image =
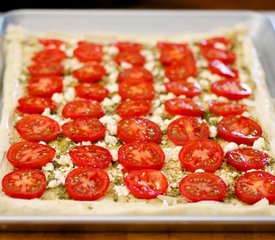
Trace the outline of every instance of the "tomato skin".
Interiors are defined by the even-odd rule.
[[[239,148],[241,149],[236,149],[228,152],[226,153],[225,158],[227,162],[228,163],[235,168],[240,171],[245,171],[253,169],[263,169],[268,161],[269,161],[269,157],[268,154],[259,150],[251,148]]]
[[[55,110],[57,107],[56,103],[50,99],[48,98],[30,97],[19,98],[18,103],[17,110],[23,113],[33,114],[36,113],[40,114],[41,113],[46,109],[44,108],[50,108],[50,110]]]
[[[69,102],[65,105],[62,111],[62,113],[63,117],[68,118],[74,119],[81,118],[101,118],[104,114],[104,112],[101,106],[98,102],[86,100],[74,100],[76,101]]]
[[[161,142],[161,138],[162,134],[160,129],[158,125],[155,123],[147,119],[141,118],[126,118],[128,119],[123,119],[119,121],[117,129],[117,137],[121,140],[125,142],[141,141],[145,141],[154,142],[158,144]]]
[[[148,169],[144,170],[137,170],[126,173],[123,179],[127,187],[134,196],[141,199],[151,199],[155,198],[159,195],[162,195],[166,193],[168,188],[168,182],[165,176],[162,172],[155,170],[151,170]]]
[[[168,125],[167,131],[167,135],[170,140],[176,145],[185,145],[187,141],[197,140],[201,139],[205,139],[209,138],[209,129],[206,123],[202,122],[201,122],[195,117],[182,117],[175,120]]]
[[[150,142],[146,142],[136,141],[138,142],[133,142],[127,143],[121,146],[118,150],[118,160],[121,165],[128,170],[132,170],[151,169],[159,170],[163,167],[165,159],[165,155],[163,151],[156,143]]]
[[[143,81],[152,83],[153,81],[153,77],[150,71],[146,70],[145,68],[139,67],[133,67],[128,69],[124,69],[119,73],[118,80],[119,82],[128,81],[135,81],[133,82]]]
[[[46,63],[40,62],[42,63],[36,63],[28,67],[28,72],[29,70],[30,75],[35,76],[49,76],[53,75],[53,76],[57,75],[62,75],[63,71],[64,73],[64,68],[61,64],[57,62],[52,62]]]
[[[141,48],[142,50],[142,45],[138,43],[132,42],[115,42],[114,45],[115,46],[119,49],[120,52],[125,52],[123,51],[132,52],[140,52]]]
[[[165,72],[165,76],[171,81],[183,81],[187,80],[188,77],[195,77],[197,72],[197,68],[196,67],[195,62],[191,61],[181,61],[166,68]]]
[[[240,100],[246,98],[247,98],[251,95],[251,91],[247,85],[243,83],[237,82],[239,81],[225,80],[221,80],[211,84],[211,89],[210,87],[211,92],[216,94],[216,95],[225,97],[231,100]]]
[[[244,174],[237,179],[235,185],[235,193],[238,199],[242,200],[241,201],[251,205],[259,201],[264,198],[268,200],[271,205],[275,202],[275,176],[263,171],[252,171],[254,172],[249,172]]]
[[[64,52],[56,48],[49,48],[51,49],[46,49],[41,51],[37,53],[36,54],[32,59],[35,63],[48,63],[53,62],[58,63],[62,62],[65,58],[66,56]]]
[[[222,163],[223,157],[223,150],[219,144],[212,140],[206,139],[202,139],[200,140],[196,140],[187,142],[180,151],[179,156],[182,168],[186,169],[186,170],[194,172],[198,169],[202,169],[207,172],[213,172],[219,168]]]
[[[197,83],[186,82],[181,81],[179,82],[169,82],[165,83],[166,90],[167,92],[171,92],[177,96],[184,95],[187,97],[193,98],[192,97],[200,95],[201,91],[201,88],[199,84]]]
[[[145,64],[146,60],[144,56],[137,52],[134,52],[124,51],[119,53],[112,59],[119,65],[121,65],[122,62],[125,62],[130,64],[134,67],[141,67]]]
[[[99,101],[99,102],[104,100],[109,94],[109,92],[106,88],[101,85],[97,83],[82,83],[76,86],[75,87],[76,95],[81,98],[89,99]]]
[[[10,146],[10,147],[7,153],[7,158],[8,160],[14,167],[19,168],[31,169],[36,168],[40,168],[44,166],[49,162],[52,161],[55,156],[56,152],[54,148],[44,145],[33,142],[19,142]]]
[[[78,43],[78,47],[74,50],[73,55],[81,62],[85,62],[83,63],[90,62],[98,62],[102,60],[103,54],[103,46],[99,44],[96,44],[83,41],[81,41]]]
[[[96,81],[101,80],[106,73],[106,71],[104,67],[99,64],[93,63],[89,63],[78,69],[72,72],[72,75],[81,82],[85,82],[90,83]]]
[[[193,173],[188,175],[182,179],[179,185],[179,190],[182,196],[188,199],[189,201],[194,202],[205,201],[203,200],[210,201],[223,201],[224,198],[227,193],[227,187],[225,183],[221,178],[217,176],[212,173],[202,172],[196,172],[198,173]]]
[[[222,62],[218,60],[214,60],[210,62],[208,66],[209,71],[214,74],[217,74],[228,79],[237,79],[238,77],[238,70],[231,67],[232,66],[226,65]]]
[[[247,107],[246,105],[235,103],[214,101],[209,104],[209,110],[215,114],[216,115],[221,116],[238,115],[242,114],[245,110],[246,112]]]
[[[64,44],[64,41],[57,39],[39,39],[39,42],[46,48],[60,48],[61,45]]]
[[[146,100],[129,100],[125,101],[122,101],[118,106],[116,110],[117,114],[122,118],[126,118],[139,117],[145,115],[149,112],[151,108],[151,104],[150,101]]]
[[[165,101],[165,110],[171,114],[176,115],[191,116],[200,117],[203,115],[203,108],[198,104],[192,100],[188,98],[175,98]]]
[[[2,181],[2,189],[6,195],[7,195],[13,198],[28,199],[38,198],[41,197],[44,192],[46,188],[47,183],[46,182],[46,178],[43,172],[33,169],[18,169],[4,176],[3,180]]]
[[[86,168],[78,168],[71,171],[67,176],[65,182],[65,188],[70,198],[74,200],[85,201],[89,201],[96,200],[104,196],[109,186],[110,182],[108,175],[106,172],[100,169]]]
[[[55,121],[48,117],[37,114],[33,114],[24,117],[16,123],[16,129],[20,136],[24,139],[30,141],[36,142],[43,141],[48,142],[54,140],[60,132],[60,128],[59,124]]]
[[[237,115],[235,116],[232,115],[225,117],[219,122],[217,127],[218,131],[218,136],[223,139],[230,142],[234,142],[238,144],[240,144],[253,145],[254,141],[258,139],[262,134],[262,129],[260,125],[253,120],[249,118],[243,116]]]
[[[200,47],[201,52],[205,59],[210,62],[214,60],[218,60],[226,64],[231,64],[235,62],[236,60],[236,55],[232,52],[228,50],[217,49],[217,48],[210,46],[206,45],[206,46],[201,44]]]
[[[90,119],[76,119],[68,122],[62,125],[63,134],[67,137],[76,142],[89,141],[97,141],[103,139],[105,135],[106,129],[104,125],[97,119],[93,118],[88,118]]]
[[[70,149],[69,154],[74,164],[79,167],[90,168],[98,168],[102,169],[106,168],[110,165],[112,160],[112,156],[109,151],[105,148],[98,146],[94,145],[91,145],[87,146],[75,146],[71,151]]]

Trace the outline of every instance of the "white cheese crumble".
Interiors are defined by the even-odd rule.
[[[253,147],[254,148],[259,150],[263,150],[265,147],[265,139],[261,137],[259,138],[255,141],[254,140]]]
[[[127,196],[129,195],[129,191],[127,187],[123,185],[116,185],[115,184],[114,189],[118,196]]]
[[[63,94],[61,93],[54,93],[51,99],[57,103],[59,104],[64,103],[65,100]]]
[[[203,90],[204,89],[206,90],[209,89],[210,85],[208,80],[204,79],[201,79],[199,82],[199,83]]]
[[[67,88],[67,89],[64,93],[64,99],[69,102],[74,100],[75,98],[75,89],[72,87],[71,87]]]
[[[123,69],[127,69],[132,68],[132,64],[125,62],[121,62],[120,67]]]
[[[213,126],[211,126],[209,127],[210,135],[211,138],[215,138],[217,135],[217,127]]]
[[[116,83],[119,73],[117,70],[113,70],[115,71],[111,71],[108,77],[109,82],[112,83]]]
[[[173,147],[163,148],[163,151],[165,154],[166,161],[177,160],[179,159],[179,153],[182,147],[180,146],[175,146],[177,147]]]
[[[115,135],[117,131],[117,127],[118,117],[117,119],[116,115],[106,115],[108,114],[104,115],[101,119],[100,117],[100,122],[105,125],[107,129],[110,134],[111,135]]]
[[[224,146],[223,149],[224,153],[226,153],[233,150],[238,149],[238,145],[237,144],[233,142],[230,142]]]
[[[108,83],[110,84],[106,84],[105,86],[106,90],[107,88],[109,92],[112,93],[118,92],[118,85],[115,83]]]
[[[111,149],[109,150],[112,156],[112,160],[115,161],[119,160],[118,159],[118,153],[117,149]]]
[[[195,173],[201,173],[206,172],[202,169],[197,169],[196,168]]]

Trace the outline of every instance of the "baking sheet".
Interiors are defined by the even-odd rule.
[[[0,19],[1,35],[4,35],[6,29],[9,24],[17,24],[33,32],[52,31],[75,33],[80,32],[114,32],[118,34],[139,33],[155,33],[165,35],[176,34],[180,32],[203,32],[212,30],[221,27],[231,27],[241,23],[246,25],[250,35],[253,39],[257,49],[259,57],[265,72],[271,96],[275,97],[275,71],[274,62],[275,51],[272,47],[275,42],[275,34],[272,25],[269,20],[258,13],[242,11],[238,12],[234,11],[112,11],[108,10],[70,11],[64,10],[60,11],[26,10],[7,12],[2,23]],[[28,231],[51,230],[106,231],[119,231],[123,230],[136,231],[165,231],[169,230],[180,231],[258,231],[275,230],[275,217],[249,216],[213,216],[209,217],[205,216],[19,216],[0,216],[0,230],[13,230]],[[1,76],[3,73],[3,59],[2,58],[0,64]]]

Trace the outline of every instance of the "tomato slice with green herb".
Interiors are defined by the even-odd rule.
[[[188,77],[192,77],[196,76],[197,69],[194,61],[181,61],[166,68],[165,72],[165,76],[171,81],[185,81]]]
[[[242,104],[235,103],[231,102],[224,102],[214,101],[209,104],[209,110],[215,114],[215,115],[224,116],[235,115],[239,115],[246,111],[247,107],[246,105]]]
[[[38,52],[32,59],[35,63],[53,63],[58,63],[62,62],[65,58],[66,56],[64,52],[56,48],[49,48],[51,49],[46,49]]]
[[[145,63],[146,61],[144,56],[137,52],[129,51],[125,51],[118,53],[114,58],[113,60],[119,65],[121,65],[122,62],[125,62],[132,65],[134,67],[142,67]]]
[[[206,139],[201,139],[199,140],[189,141],[184,145],[179,154],[179,158],[181,163],[182,168],[186,169],[186,170],[194,172],[198,169],[202,169],[207,172],[213,172],[219,168],[222,163],[223,157],[223,150],[219,144],[212,140]]]
[[[96,83],[82,83],[76,86],[75,87],[76,94],[78,97],[87,99],[99,101],[99,102],[104,100],[109,94],[109,92],[105,87],[100,84]]]
[[[105,148],[99,146],[93,145],[90,145],[86,146],[75,146],[71,151],[70,149],[69,154],[74,164],[79,167],[90,168],[88,167],[95,168],[100,168],[102,169],[106,168],[110,165],[112,160],[112,156],[109,151]]]
[[[40,62],[42,63],[36,63],[28,67],[29,72],[33,77],[38,76],[44,76],[57,75],[62,75],[64,71],[64,69],[63,65],[58,62],[52,62],[46,63]]]
[[[57,107],[56,103],[50,99],[49,98],[31,97],[30,97],[19,98],[18,103],[17,110],[23,113],[33,114],[36,113],[40,114],[41,113],[47,108],[50,108],[50,110],[55,110]]]
[[[97,62],[101,61],[104,54],[103,51],[103,45],[82,41],[78,43],[78,47],[74,50],[73,55],[81,62]]]
[[[151,108],[151,104],[150,101],[146,100],[125,100],[127,101],[122,101],[118,106],[116,110],[117,114],[122,118],[140,117],[141,116],[145,115],[149,112]]]
[[[59,48],[63,43],[64,45],[64,41],[57,39],[39,39],[39,42],[46,48]]]
[[[120,164],[122,164],[125,169],[130,170],[153,169],[159,170],[163,167],[165,159],[165,155],[161,148],[155,143],[151,142],[146,142],[139,141],[135,142],[127,143],[121,146],[118,151],[118,160]]]
[[[10,147],[7,153],[7,158],[8,160],[14,167],[19,168],[40,168],[44,166],[49,162],[52,161],[55,156],[56,151],[55,150],[55,149],[49,146],[33,142],[27,142],[23,141],[25,142],[19,142],[12,145]]]
[[[114,47],[115,45],[119,50],[121,52],[127,51],[130,52],[138,52],[142,49],[142,45],[138,43],[134,42],[120,42],[122,41],[114,43]]]
[[[135,81],[133,82],[143,81],[152,83],[153,81],[153,77],[151,73],[152,72],[150,72],[144,68],[140,67],[132,67],[134,68],[124,69],[119,73],[118,80],[119,82],[128,81]]]
[[[2,181],[2,189],[6,195],[7,195],[13,198],[28,199],[38,198],[42,196],[46,188],[47,183],[45,175],[41,171],[33,169],[18,169],[4,176],[3,180]]]
[[[165,83],[166,90],[169,92],[171,92],[177,96],[184,95],[191,98],[195,96],[200,95],[201,91],[201,88],[199,84],[197,83],[182,81],[178,81],[180,82],[169,82]]]
[[[89,83],[95,81],[100,80],[105,76],[106,72],[105,68],[99,64],[95,63],[89,63],[78,69],[72,72],[73,77],[74,77],[80,81],[83,82],[87,82]]]
[[[155,198],[159,195],[162,195],[166,193],[168,188],[168,182],[164,174],[160,171],[148,169],[144,170],[137,170],[126,173],[124,177],[124,181],[127,187],[134,196],[141,199],[151,199]]]
[[[96,200],[104,196],[109,186],[110,182],[108,175],[106,172],[100,169],[86,168],[78,168],[71,171],[67,176],[65,182],[65,188],[70,198],[74,200],[89,201]]]
[[[262,171],[252,171],[254,172],[249,172],[244,174],[238,178],[235,184],[235,193],[238,198],[242,201],[248,204],[253,204],[259,201],[264,198],[268,200],[271,205],[275,202],[275,176],[274,176],[269,173]]]
[[[224,198],[227,193],[227,187],[225,183],[220,177],[213,174],[214,173],[203,172],[199,172],[197,173],[193,173],[188,175],[182,179],[179,185],[179,190],[182,196],[192,202],[207,201],[223,201]]]
[[[211,73],[219,75],[228,79],[237,79],[238,77],[238,70],[234,68],[229,65],[227,65],[222,62],[218,60],[214,60],[209,63],[208,68]]]
[[[235,116],[232,115],[225,117],[219,122],[217,127],[218,131],[218,136],[223,139],[230,142],[234,142],[238,144],[240,144],[253,145],[254,141],[261,137],[262,133],[262,129],[260,125],[258,123],[251,119],[243,116],[237,115]]]

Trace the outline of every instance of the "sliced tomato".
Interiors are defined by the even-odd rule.
[[[165,72],[165,76],[171,81],[184,81],[189,77],[195,77],[197,72],[197,68],[196,67],[195,62],[191,61],[181,61],[166,68]]]
[[[118,160],[120,164],[122,164],[125,169],[130,170],[153,169],[159,170],[163,167],[165,159],[165,155],[161,148],[155,143],[151,142],[144,142],[139,141],[135,142],[127,143],[121,146],[118,151]]]
[[[77,118],[101,118],[104,114],[104,112],[101,106],[98,102],[94,101],[84,100],[76,100],[66,104],[63,109],[62,112],[63,117],[68,118],[76,119]]]
[[[100,169],[86,168],[78,168],[71,171],[66,178],[65,183],[65,188],[70,198],[75,200],[86,201],[96,200],[104,196],[109,186],[110,182],[108,175],[106,172]]]
[[[28,67],[29,72],[32,76],[36,77],[36,76],[40,77],[39,76],[59,75],[62,75],[64,71],[64,69],[63,65],[58,62],[52,62],[46,63],[40,62],[42,63],[36,63]]]
[[[251,91],[249,87],[246,84],[238,82],[239,81],[225,80],[221,80],[211,84],[211,92],[216,94],[216,95],[225,97],[231,100],[240,100],[246,98],[247,98],[251,95]]]
[[[118,123],[117,132],[117,137],[121,139],[121,140],[125,142],[142,141],[148,141],[158,143],[156,144],[160,143],[162,134],[160,129],[158,125],[155,123],[147,119],[139,118],[129,118],[127,119],[123,119]]]
[[[235,62],[236,60],[236,55],[232,52],[228,50],[224,50],[213,47],[212,46],[204,45],[201,44],[200,47],[201,52],[205,59],[209,61],[218,60],[226,64],[231,64]]]
[[[223,45],[225,47],[223,48],[228,48],[231,43],[230,39],[224,37],[220,37],[218,36],[216,37],[215,37],[201,41],[200,44],[204,46],[213,47],[218,43]]]
[[[126,173],[124,177],[124,181],[127,187],[134,196],[141,199],[151,199],[155,198],[159,195],[162,195],[166,193],[168,188],[168,182],[165,176],[161,171],[153,170],[145,169],[147,170],[137,170]]]
[[[167,112],[174,115],[193,116],[199,117],[202,116],[204,110],[203,109],[199,104],[195,102],[191,99],[187,98],[181,98],[177,97],[179,98],[168,99],[170,100],[165,101],[165,108]]]
[[[62,78],[59,76],[42,76],[38,77],[31,77],[33,78],[29,79],[28,86],[28,94],[34,97],[43,97],[47,98],[51,97],[54,93],[58,93],[62,92],[63,87]]]
[[[251,119],[243,116],[238,115],[236,116],[231,115],[226,117],[225,117],[219,122],[217,127],[218,131],[218,136],[223,139],[230,142],[235,142],[239,144],[253,145],[254,141],[261,137],[262,133],[262,129],[260,125],[258,123]]]
[[[117,114],[122,118],[140,117],[141,116],[145,115],[149,112],[151,108],[151,104],[150,101],[146,100],[125,100],[127,101],[122,101],[118,106],[116,110]]]
[[[242,171],[246,171],[252,169],[263,169],[268,161],[269,161],[269,157],[268,154],[259,150],[251,148],[239,148],[241,149],[237,149],[227,152],[225,156],[227,162],[232,166],[238,170]]]
[[[46,48],[59,48],[63,43],[64,45],[64,41],[57,39],[39,39],[39,42]]]
[[[247,108],[247,106],[243,104],[234,103],[230,102],[224,102],[214,101],[209,104],[209,110],[215,114],[221,116],[238,115],[242,114]]]
[[[119,66],[122,62],[125,62],[132,65],[134,67],[141,67],[145,64],[146,60],[144,56],[137,52],[134,52],[124,51],[119,53],[114,57],[113,61],[114,60]]]
[[[150,72],[144,68],[140,67],[132,67],[134,68],[124,69],[119,73],[118,80],[119,82],[128,81],[132,81],[136,82],[140,81],[153,82],[153,77],[151,73],[152,72]]]
[[[194,172],[198,169],[202,169],[207,172],[213,172],[219,168],[222,163],[223,157],[223,150],[219,144],[212,140],[206,139],[201,139],[199,140],[189,141],[184,145],[179,154],[179,158],[181,163],[182,168],[186,169],[186,170]]]
[[[182,179],[179,185],[179,190],[182,196],[186,198],[190,201],[192,202],[205,201],[223,201],[224,198],[227,193],[227,187],[225,183],[220,177],[213,174],[214,173],[203,172],[199,172],[197,173],[193,173],[188,175]]]
[[[50,108],[50,110],[55,110],[57,107],[56,103],[50,99],[49,98],[31,97],[30,97],[19,98],[18,103],[17,110],[23,113],[33,114],[36,113],[40,114],[41,113],[47,108]]]
[[[152,83],[145,82],[141,81],[133,82],[135,81],[124,81],[119,84],[119,95],[121,96],[122,100],[128,99],[135,100],[151,100],[154,98],[155,92],[154,88],[152,84]]]
[[[81,62],[97,62],[101,61],[104,54],[103,51],[103,46],[99,44],[90,43],[88,42],[82,41],[78,43],[78,47],[75,49],[73,53],[76,58]]]
[[[2,181],[2,190],[3,190],[5,194],[13,198],[28,199],[38,198],[41,197],[45,190],[47,184],[45,175],[41,171],[33,169],[18,169],[4,176],[3,180]]]
[[[178,145],[184,145],[188,141],[203,139],[205,139],[209,138],[209,129],[206,123],[203,122],[194,117],[182,117],[175,120],[168,125],[167,131],[167,135],[170,140],[175,144]]]
[[[235,193],[238,198],[242,201],[248,204],[253,204],[259,201],[264,198],[268,200],[271,205],[275,202],[275,176],[263,171],[254,171],[252,172],[246,173],[237,179],[236,183],[235,184]]]
[[[237,79],[238,77],[238,70],[234,68],[229,65],[224,64],[224,63],[219,60],[214,60],[209,63],[208,68],[211,73],[219,75],[228,79]]]
[[[53,140],[56,139],[56,138],[60,131],[60,127],[58,123],[52,119],[48,117],[36,114],[32,114],[24,117],[16,123],[16,129],[22,138],[26,140],[31,141],[37,142],[42,141],[48,142]]]
[[[103,139],[105,135],[106,129],[105,127],[99,120],[94,118],[89,118],[91,119],[77,119],[66,123],[62,125],[63,134],[67,137],[76,142],[89,141],[97,141]]]
[[[19,168],[40,168],[44,166],[49,162],[53,160],[54,157],[56,152],[54,148],[44,145],[33,142],[19,142],[10,146],[10,147],[7,153],[7,158],[8,160],[14,167]]]
[[[32,59],[34,62],[39,63],[58,63],[62,62],[65,58],[66,56],[64,52],[56,48],[52,48],[54,49],[46,49],[38,52]]]
[[[89,83],[95,81],[100,80],[105,76],[106,72],[105,68],[99,64],[95,63],[90,63],[72,72],[73,77],[74,77],[80,81],[83,82],[87,82]]]
[[[112,159],[112,156],[109,151],[105,148],[99,146],[93,145],[90,145],[86,146],[76,146],[71,150],[69,152],[70,158],[71,156],[72,161],[76,166],[80,167],[89,168],[87,167],[95,168],[99,168],[103,169],[108,167],[111,163]]]
[[[138,52],[142,49],[142,45],[138,43],[134,42],[117,42],[113,44],[115,45],[113,46],[116,46],[119,50],[121,52],[127,51],[130,52]]]
[[[166,90],[169,92],[171,92],[177,96],[184,95],[191,98],[195,96],[200,95],[201,91],[200,85],[197,83],[188,82],[184,81],[181,81],[177,82],[171,82],[165,83]]]
[[[96,83],[82,83],[76,86],[75,87],[76,95],[81,98],[89,99],[99,101],[101,101],[109,95],[109,91],[104,87],[100,84]]]

